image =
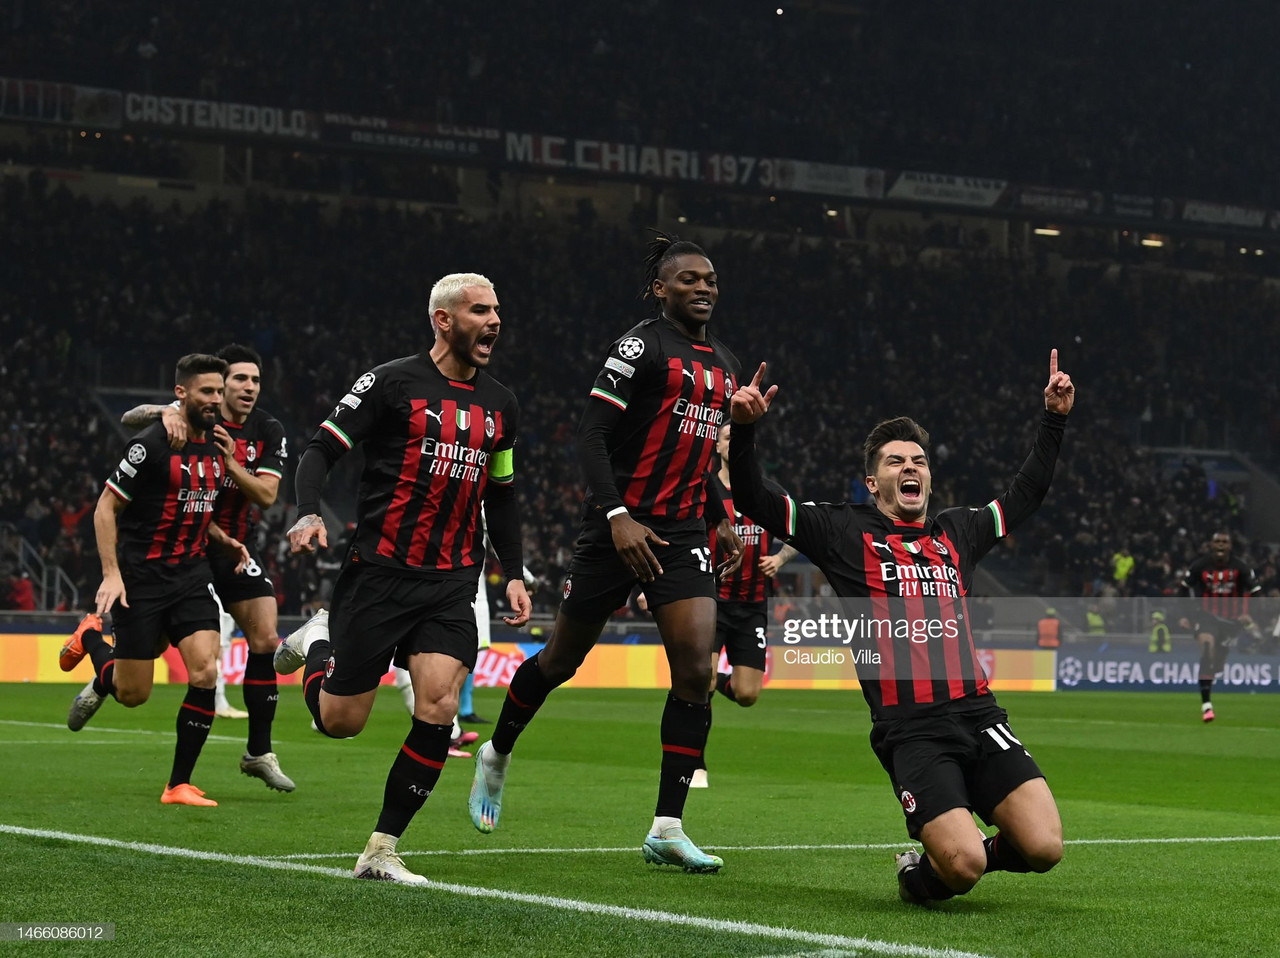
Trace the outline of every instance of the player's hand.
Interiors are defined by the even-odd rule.
[[[761,386],[767,363],[762,362],[750,383],[739,388],[732,396],[730,412],[732,421],[743,425],[755,422],[766,413],[779,388],[776,383],[762,393]]]
[[[233,571],[237,574],[243,572],[252,562],[252,558],[246,545],[238,540],[228,537],[228,541],[225,545],[228,550],[237,555],[239,560]]]
[[[165,429],[169,442],[170,447],[176,450],[181,450],[185,445],[189,437],[189,424],[187,418],[179,409],[166,405],[161,412],[161,421]]]
[[[1046,409],[1050,411],[1064,415],[1068,414],[1074,405],[1075,393],[1075,388],[1068,374],[1058,369],[1058,352],[1056,348],[1051,350],[1049,366],[1049,381],[1044,391]]]
[[[734,529],[731,521],[726,518],[717,524],[716,530],[717,542],[720,553],[727,557],[716,569],[716,574],[722,579],[736,572],[741,566],[744,555],[744,549],[742,541]]]
[[[639,523],[626,513],[619,513],[610,520],[613,541],[617,552],[625,565],[632,570],[640,582],[650,582],[663,573],[662,567],[650,548],[650,542],[665,546],[670,544],[659,537],[648,527]]]
[[[316,545],[312,543],[313,538],[321,548],[327,548],[328,544],[326,527],[322,518],[314,513],[299,518],[289,530],[287,534],[293,554],[303,553],[308,554],[315,552]]]
[[[102,615],[109,613],[117,599],[124,608],[129,608],[125,587],[121,576],[118,572],[104,577],[95,596],[97,614]]]
[[[520,627],[529,621],[532,611],[531,599],[525,587],[523,580],[516,579],[508,582],[506,589],[506,597],[514,615],[501,617],[503,622],[514,628]]]
[[[221,424],[216,424],[212,430],[215,443],[223,454],[226,460],[230,462],[234,460],[235,445],[235,441]]]
[[[774,553],[761,558],[759,562],[759,567],[763,575],[769,578],[773,578],[777,575],[783,564],[780,560],[778,554]]]

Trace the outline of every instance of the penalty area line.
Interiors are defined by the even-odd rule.
[[[428,880],[422,885],[401,887],[412,889],[424,889],[475,898],[491,899],[565,911],[722,933],[795,942],[831,949],[847,949],[900,958],[988,958],[977,953],[801,930],[757,923],[708,918],[658,910],[620,906],[574,899]],[[349,870],[247,855],[240,855],[137,842],[129,842],[97,836],[0,824],[0,834],[55,840],[189,860],[248,866],[338,877],[356,881]]]

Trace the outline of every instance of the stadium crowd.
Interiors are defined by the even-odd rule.
[[[627,225],[577,224],[354,208],[327,213],[319,206],[249,194],[243,213],[217,203],[193,212],[91,201],[35,177],[4,179],[0,202],[0,321],[7,428],[0,436],[0,516],[92,594],[98,574],[92,534],[92,504],[122,444],[112,418],[95,403],[95,385],[149,387],[165,393],[177,354],[235,340],[251,344],[265,356],[263,406],[285,423],[296,455],[327,412],[363,369],[422,347],[428,332],[423,315],[429,278],[449,270],[480,270],[495,280],[503,306],[504,328],[493,371],[513,387],[523,406],[519,457],[528,564],[554,586],[535,598],[551,609],[576,529],[582,481],[572,445],[576,422],[608,340],[647,312],[638,299],[644,233]],[[1228,488],[1210,485],[1193,460],[1172,471],[1138,445],[1140,430],[1172,432],[1203,446],[1221,426],[1263,448],[1275,449],[1280,430],[1276,387],[1260,357],[1280,349],[1280,328],[1257,321],[1277,304],[1260,283],[1112,280],[1088,270],[1057,281],[1034,261],[973,252],[928,267],[897,243],[841,245],[763,234],[730,233],[704,240],[722,278],[715,328],[749,370],[762,359],[782,389],[762,441],[772,472],[800,499],[842,499],[860,495],[861,482],[844,467],[871,424],[887,415],[912,414],[932,431],[937,494],[942,503],[984,503],[1009,479],[1030,445],[1047,348],[1055,344],[1076,381],[1089,384],[1090,400],[1074,413],[1055,488],[1036,522],[1013,542],[1015,553],[1035,574],[1029,588],[1083,596],[1105,589],[1115,551],[1127,545],[1137,562],[1128,591],[1162,595],[1216,527],[1242,531],[1239,498]],[[288,555],[280,535],[290,514],[281,508],[268,516],[272,540],[262,544],[289,613],[322,599],[328,568]],[[1276,555],[1240,546],[1275,586]]]
[[[1065,7],[943,2],[786,4],[719,0],[690,7],[665,0],[626,0],[599,6],[586,18],[574,6],[513,0],[495,17],[487,7],[405,0],[370,0],[362,4],[234,4],[71,0],[56,4],[17,4],[7,15],[0,51],[7,75],[167,94],[476,126],[502,127],[721,151],[948,172],[1073,187],[1269,204],[1278,200],[1270,160],[1277,151],[1277,64],[1265,41],[1280,29],[1274,5],[1249,5],[1218,17],[1191,0],[1162,3],[1159,16],[1136,17],[1123,5],[1094,0]],[[688,68],[696,49],[696,81]]]

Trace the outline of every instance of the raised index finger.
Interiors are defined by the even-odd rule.
[[[1058,368],[1058,352],[1056,348],[1051,349],[1049,370],[1051,379],[1057,372]]]
[[[762,382],[763,376],[765,372],[767,363],[762,361],[750,384],[758,389]]]

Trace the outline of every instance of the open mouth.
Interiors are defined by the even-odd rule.
[[[713,307],[713,303],[708,298],[695,298],[689,302],[690,309],[696,312],[709,312]]]
[[[900,494],[904,500],[911,501],[919,501],[922,496],[922,486],[919,480],[915,479],[904,479],[900,485]]]
[[[477,350],[481,355],[490,356],[499,334],[495,331],[486,334],[479,338],[477,342]]]

